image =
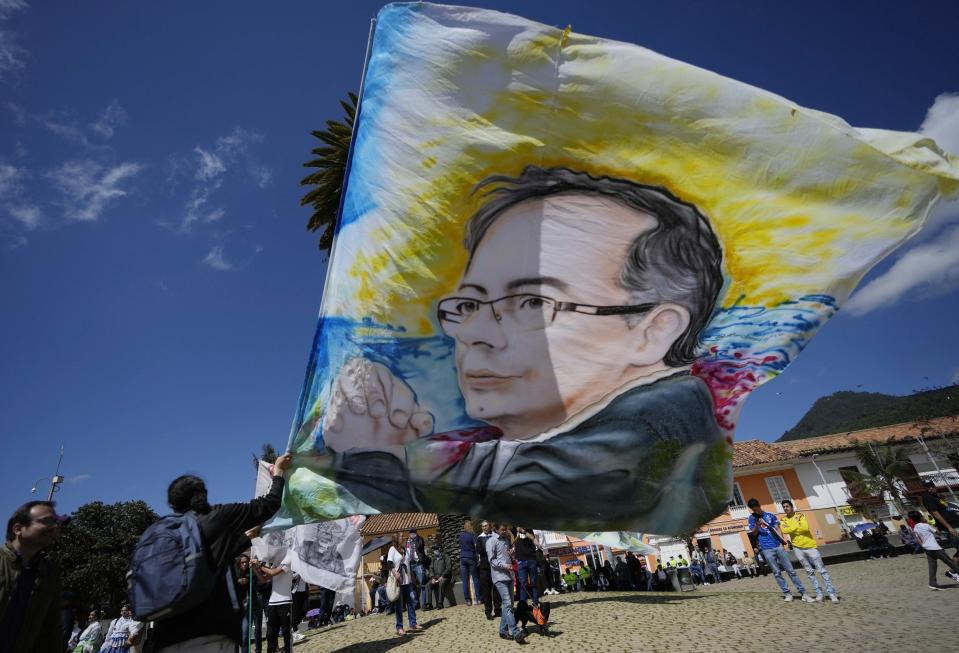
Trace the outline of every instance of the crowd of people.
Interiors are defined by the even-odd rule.
[[[96,653],[135,653],[148,637],[154,651],[208,653],[261,652],[264,638],[269,653],[278,652],[280,634],[288,653],[297,637],[296,626],[306,617],[313,626],[350,620],[368,613],[337,604],[332,590],[321,590],[320,608],[308,612],[308,586],[284,563],[269,565],[248,556],[251,534],[278,510],[290,456],[277,459],[270,492],[248,503],[209,505],[203,480],[183,475],[169,484],[168,501],[176,516],[193,515],[211,572],[218,580],[207,593],[190,598],[190,610],[171,610],[146,624],[136,618],[133,605],[122,605],[111,619],[95,608],[77,622],[50,551],[66,521],[49,501],[31,501],[18,508],[8,521],[5,544],[0,550],[0,653]],[[672,583],[673,570],[688,569],[694,585],[772,573],[786,601],[795,600],[786,579],[792,582],[802,602],[840,601],[805,517],[786,499],[783,519],[762,509],[758,500],[750,498],[748,528],[758,548],[739,557],[728,551],[691,550],[689,555],[670,556],[653,571],[630,552],[599,564],[568,564],[564,573],[531,528],[481,521],[479,534],[468,521],[456,540],[459,548],[459,573],[466,605],[483,606],[488,620],[499,618],[499,635],[505,639],[525,644],[531,621],[547,634],[550,605],[542,598],[566,591],[634,591],[667,589]],[[428,544],[412,529],[404,540],[397,535],[383,555],[380,574],[369,585],[371,613],[394,615],[397,637],[422,630],[416,612],[455,606],[453,563],[436,538]],[[959,583],[959,514],[944,501],[929,482],[919,502],[924,511],[912,510],[900,530],[903,545],[927,556],[930,590],[941,589],[936,577],[939,562],[945,564],[947,577]],[[810,593],[795,572],[790,552],[797,558],[811,585]]]

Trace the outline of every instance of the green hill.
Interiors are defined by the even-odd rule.
[[[926,419],[959,414],[959,384],[921,392],[906,396],[899,396],[876,393],[841,391],[817,400],[811,408],[793,428],[785,432],[777,441],[787,441]]]

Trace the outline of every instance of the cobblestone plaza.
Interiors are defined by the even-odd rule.
[[[843,600],[838,604],[785,603],[772,576],[736,580],[687,592],[601,592],[575,593],[552,597],[551,638],[541,637],[534,626],[524,647],[497,637],[497,621],[486,621],[482,607],[459,607],[417,613],[424,632],[403,637],[394,636],[393,616],[372,616],[310,632],[307,641],[294,647],[301,653],[337,652],[341,653],[478,652],[503,650],[600,652],[617,651],[743,653],[761,650],[812,651],[877,650],[959,652],[959,586],[946,579],[940,564],[940,582],[947,590],[935,592],[928,589],[925,555],[906,555],[891,559],[830,565],[830,572]],[[799,577],[809,586],[803,571]]]

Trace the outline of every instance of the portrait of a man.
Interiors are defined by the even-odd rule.
[[[465,226],[466,266],[457,286],[436,303],[436,323],[453,344],[458,385],[468,417],[487,425],[451,433],[433,433],[433,417],[411,388],[382,363],[354,357],[340,370],[323,426],[324,445],[336,454],[336,481],[372,505],[444,512],[481,513],[515,521],[528,518],[533,505],[540,527],[570,527],[570,514],[580,529],[620,527],[637,530],[654,521],[678,532],[695,526],[724,502],[728,481],[726,444],[715,421],[709,388],[689,372],[703,327],[709,322],[723,285],[721,245],[704,215],[663,188],[568,169],[527,166],[518,177],[492,176],[477,186],[483,202]]]

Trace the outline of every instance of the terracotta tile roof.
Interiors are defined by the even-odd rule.
[[[789,456],[785,456],[772,444],[759,440],[747,440],[734,443],[732,464],[734,468],[762,464],[772,463],[780,460],[784,460]]]
[[[959,415],[934,419],[920,425],[913,423],[906,423],[790,441],[771,443],[759,440],[749,440],[734,442],[732,467],[738,468],[786,461],[816,453],[827,453],[851,450],[855,446],[854,442],[884,442],[892,437],[894,441],[910,440],[917,435],[922,435],[922,429],[927,428],[924,439],[931,440],[941,437],[959,437]]]
[[[362,536],[372,536],[386,534],[400,531],[404,532],[411,528],[433,528],[438,527],[438,516],[434,513],[393,513],[368,516],[361,530]]]
[[[790,458],[810,455],[814,453],[824,453],[851,450],[854,446],[854,441],[865,442],[884,442],[892,437],[894,441],[911,440],[914,436],[923,435],[922,427],[930,428],[924,436],[925,439],[936,439],[942,435],[954,437],[959,429],[959,417],[951,416],[930,420],[922,425],[914,423],[905,423],[874,428],[777,443],[773,445],[781,452]]]

